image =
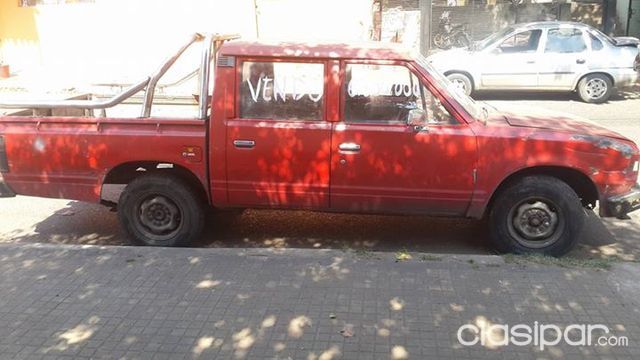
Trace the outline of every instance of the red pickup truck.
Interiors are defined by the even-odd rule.
[[[560,115],[544,116],[501,112],[459,93],[419,55],[387,45],[261,43],[230,40],[226,37],[196,34],[177,54],[169,59],[157,72],[110,99],[36,102],[0,102],[0,108],[21,108],[13,115],[0,117],[0,191],[3,196],[23,195],[73,199],[117,206],[119,220],[134,244],[172,246],[186,245],[198,237],[205,225],[206,207],[302,209],[338,212],[415,214],[488,219],[492,241],[498,250],[519,253],[540,253],[561,256],[577,243],[587,210],[599,204],[600,215],[622,218],[640,207],[640,191],[637,185],[639,157],[638,146],[624,136],[597,126]],[[199,74],[198,115],[191,119],[150,116],[157,82],[189,44],[204,43]],[[141,116],[110,118],[105,110],[143,91]],[[105,199],[105,188],[118,184],[125,190],[114,200]]]

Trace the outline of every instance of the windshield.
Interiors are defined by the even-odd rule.
[[[515,30],[515,28],[510,26],[509,26],[498,32],[492,34],[481,40],[476,43],[476,50],[482,50],[486,48],[502,38]]]
[[[467,95],[463,93],[451,83],[448,79],[429,64],[427,59],[423,55],[418,55],[416,59],[420,66],[422,66],[437,82],[441,89],[446,89],[447,92],[475,119],[486,119],[488,115],[486,107],[483,106]]]

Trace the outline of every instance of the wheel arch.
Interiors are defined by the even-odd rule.
[[[599,199],[599,193],[597,187],[589,177],[581,171],[574,168],[559,166],[535,166],[518,170],[512,173],[502,180],[491,196],[484,210],[485,217],[491,209],[496,199],[500,193],[517,181],[527,176],[547,176],[555,178],[564,182],[572,188],[581,200],[583,206],[590,206],[594,207]]]
[[[580,83],[584,78],[590,75],[600,74],[605,76],[611,81],[612,85],[612,87],[616,87],[615,81],[613,75],[610,74],[604,71],[600,70],[601,71],[591,71],[586,73],[579,77],[575,83],[573,88],[577,91]]]
[[[113,203],[113,201],[104,199],[105,191],[105,186],[112,185],[126,185],[138,177],[148,174],[155,174],[160,173],[175,177],[180,179],[187,183],[206,203],[210,203],[208,194],[205,184],[197,175],[187,168],[174,163],[158,161],[132,161],[119,164],[108,171],[103,180],[101,186],[101,202],[106,203]],[[125,187],[120,186],[120,191]],[[121,195],[118,192],[117,197]]]
[[[476,86],[476,82],[474,78],[470,72],[465,70],[459,70],[455,69],[453,70],[449,70],[442,73],[446,76],[448,76],[455,73],[459,74],[464,75],[469,78],[472,87],[471,91],[477,90]]]

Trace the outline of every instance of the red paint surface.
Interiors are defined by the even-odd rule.
[[[212,116],[209,122],[199,120],[23,117],[0,117],[0,135],[5,138],[10,171],[1,175],[17,194],[47,197],[55,197],[98,202],[105,176],[118,165],[140,161],[156,161],[176,164],[193,173],[209,193],[212,205],[222,207],[304,208],[310,209],[365,212],[403,212],[480,217],[496,188],[509,176],[522,169],[539,166],[568,167],[587,175],[597,187],[601,199],[628,191],[635,182],[638,174],[631,171],[632,163],[638,160],[638,147],[620,135],[590,124],[578,124],[560,117],[528,116],[524,114],[493,114],[486,123],[470,117],[459,104],[404,52],[393,48],[335,45],[263,44],[232,42],[222,47],[221,54],[236,56],[236,65],[245,58],[265,58],[278,61],[303,61],[312,59],[326,63],[324,120],[296,122],[237,118],[238,72],[233,67],[216,69],[215,90],[212,99]],[[344,124],[341,115],[341,59],[363,61],[379,60],[409,66],[436,95],[459,122],[454,125],[430,126],[429,132],[417,132],[403,124]],[[594,143],[574,138],[576,134],[614,137],[632,147],[634,154],[627,158],[614,150],[596,147]],[[361,144],[359,154],[341,154],[337,148],[343,141]],[[235,139],[256,141],[254,149],[238,149],[232,144]],[[202,160],[182,155],[188,147],[202,150]],[[474,184],[474,169],[478,179]]]

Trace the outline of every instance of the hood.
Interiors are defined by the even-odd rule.
[[[510,126],[553,130],[566,132],[576,134],[608,137],[620,139],[627,140],[629,139],[618,133],[598,125],[586,119],[574,115],[558,112],[546,110],[523,108],[517,111],[511,108],[509,109],[500,109],[505,117],[506,120]]]
[[[618,46],[633,46],[637,47],[640,43],[640,39],[633,37],[615,37],[614,39],[616,43],[615,45]]]

